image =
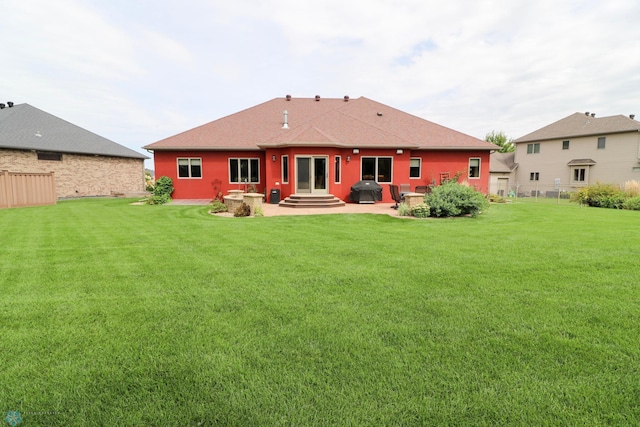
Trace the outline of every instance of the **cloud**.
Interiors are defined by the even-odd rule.
[[[632,113],[640,96],[640,66],[636,58],[640,48],[639,3],[618,0],[600,1],[551,0],[529,1],[484,0],[479,2],[419,0],[390,1],[372,0],[299,2],[292,0],[249,0],[241,2],[199,0],[177,3],[164,0],[127,2],[118,0],[108,2],[65,0],[52,3],[26,0],[4,3],[0,23],[6,34],[0,59],[5,66],[0,76],[0,94],[42,108],[134,149],[189,128],[285,94],[309,97],[365,96],[480,138],[496,128],[516,138],[577,111],[596,111],[599,116]]]

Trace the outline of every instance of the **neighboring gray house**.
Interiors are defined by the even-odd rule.
[[[558,195],[557,191],[574,191],[578,188],[597,183],[612,183],[621,185],[630,180],[640,181],[640,122],[636,121],[634,115],[626,116],[620,115],[598,118],[592,113],[576,113],[515,140],[516,181],[519,194],[526,196],[534,194],[547,195]]]
[[[505,197],[509,195],[510,189],[514,188],[516,182],[515,177],[515,172],[518,166],[515,162],[515,153],[511,152],[505,153],[495,152],[490,155],[490,175],[489,190],[490,194],[495,194]]]
[[[27,104],[0,103],[0,171],[27,173],[43,173],[54,172],[57,197],[99,196],[142,192],[145,188],[144,163],[146,156],[93,133]]]

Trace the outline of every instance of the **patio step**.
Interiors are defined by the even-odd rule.
[[[337,198],[331,194],[316,195],[306,194],[292,194],[279,203],[279,206],[283,207],[298,208],[328,208],[345,206],[345,202]]]

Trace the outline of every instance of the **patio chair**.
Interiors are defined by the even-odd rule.
[[[426,194],[427,192],[427,186],[416,186],[415,191],[417,193]]]
[[[391,208],[398,209],[399,204],[402,200],[399,190],[397,185],[391,185],[390,183],[390,191],[392,199],[397,203]]]

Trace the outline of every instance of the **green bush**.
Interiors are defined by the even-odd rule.
[[[227,207],[222,201],[218,199],[214,199],[211,204],[211,207],[210,212],[213,213],[227,212],[228,211]]]
[[[472,188],[453,182],[449,182],[445,184],[435,187],[430,194],[425,195],[425,202],[430,208],[430,215],[436,217],[452,217],[466,215],[470,215],[475,217],[481,213],[483,209],[488,209],[489,203],[485,196]]]
[[[405,203],[400,203],[398,207],[398,215],[401,216],[411,216],[411,210],[407,204]]]
[[[625,194],[621,191],[617,185],[613,184],[605,184],[598,183],[582,188],[573,195],[572,200],[590,206],[595,207],[616,208],[620,209],[626,198]]]
[[[244,203],[236,209],[234,213],[234,217],[248,217],[251,215],[251,211],[250,206],[245,203]]]
[[[429,217],[430,213],[430,208],[427,204],[423,203],[417,205],[412,208],[411,213],[414,217],[419,218],[425,218]]]
[[[261,206],[257,206],[255,207],[254,208],[254,217],[264,217],[264,212],[262,207]]]
[[[623,209],[632,210],[640,210],[640,196],[636,196],[638,197],[634,197],[626,199],[623,205]]]
[[[163,204],[167,203],[171,201],[171,194],[173,193],[174,189],[171,178],[166,176],[162,176],[156,181],[151,198],[147,200],[149,204]]]
[[[488,196],[489,202],[494,203],[506,203],[507,201],[507,199],[506,198],[496,194],[491,194]]]

